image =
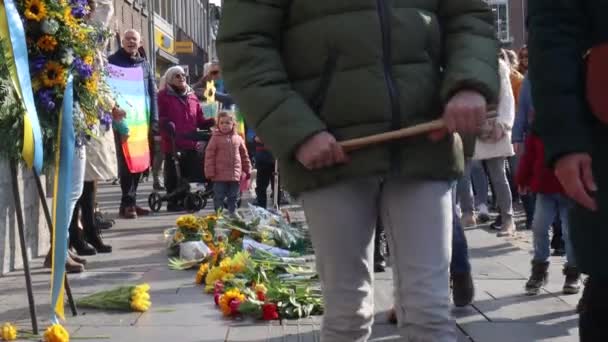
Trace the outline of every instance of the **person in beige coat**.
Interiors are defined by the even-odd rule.
[[[485,122],[481,133],[476,141],[475,147],[474,160],[480,160],[485,162],[490,180],[492,183],[502,219],[502,227],[498,234],[500,236],[509,236],[514,234],[515,230],[515,226],[513,218],[513,211],[512,196],[506,172],[506,160],[515,154],[511,140],[511,134],[515,117],[515,101],[510,80],[510,70],[508,65],[503,59],[499,60],[500,84],[500,88],[499,101],[497,109],[497,117]]]

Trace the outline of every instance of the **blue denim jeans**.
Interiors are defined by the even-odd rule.
[[[549,234],[551,223],[552,225],[557,214],[559,214],[562,222],[562,234],[565,245],[566,253],[566,261],[569,266],[576,266],[572,245],[569,232],[569,217],[568,212],[572,205],[571,201],[562,195],[556,194],[539,194],[536,194],[536,205],[534,215],[533,224],[534,258],[534,262],[545,262],[549,261],[550,255],[550,241]]]
[[[457,199],[460,204],[463,213],[472,214],[476,208],[481,204],[487,204],[488,198],[488,179],[483,169],[481,161],[475,160],[467,159],[465,166],[465,175],[458,181],[456,189]]]
[[[453,232],[452,239],[452,257],[450,267],[450,273],[469,273],[471,270],[471,266],[469,260],[468,249],[468,245],[463,227],[456,211],[456,196],[452,196],[453,202],[452,208],[453,224],[452,228]],[[455,190],[456,186],[452,189]]]
[[[213,186],[214,194],[214,205],[216,211],[222,208],[227,209],[231,214],[235,213],[237,204],[240,187],[239,182],[215,182]],[[224,204],[226,202],[227,208],[225,208]]]

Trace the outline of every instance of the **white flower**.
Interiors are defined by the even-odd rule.
[[[69,50],[64,51],[61,61],[62,63],[66,65],[70,65],[73,63],[74,59],[74,51],[71,49],[67,49]]]
[[[58,31],[59,27],[59,26],[58,22],[53,19],[47,19],[42,22],[41,27],[42,31],[47,34],[52,35],[53,35]]]

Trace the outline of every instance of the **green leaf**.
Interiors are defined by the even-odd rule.
[[[168,265],[170,269],[175,270],[186,270],[194,268],[199,265],[204,261],[204,259],[196,260],[189,261],[184,259],[178,258],[171,258],[169,259],[169,263]]]

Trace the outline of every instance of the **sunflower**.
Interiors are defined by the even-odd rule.
[[[99,84],[99,74],[96,72],[89,78],[84,82],[84,86],[85,88],[89,93],[93,94],[97,93]]]
[[[213,241],[213,237],[209,232],[205,231],[204,231],[202,235],[202,238],[205,243],[209,243]]]
[[[47,13],[46,5],[40,0],[27,0],[25,6],[25,10],[24,14],[27,19],[37,21],[39,22],[46,17]]]
[[[88,55],[83,58],[84,63],[86,63],[88,65],[92,65],[94,61],[93,55]]]
[[[63,18],[65,23],[69,28],[74,29],[78,27],[78,24],[76,19],[72,14],[71,7],[69,6],[66,8],[65,9],[63,14]]]
[[[57,40],[53,37],[49,35],[43,35],[37,42],[37,44],[38,48],[46,52],[51,52],[55,50],[58,44]]]
[[[244,302],[246,297],[237,289],[231,289],[222,295],[219,300],[219,306],[222,312],[225,316],[229,316],[233,314],[237,314],[233,310],[230,304],[234,301],[237,301],[241,303]]]
[[[41,79],[44,86],[48,88],[51,88],[55,86],[64,86],[66,80],[65,77],[66,72],[64,68],[60,64],[56,62],[50,61],[45,66],[41,75]]]
[[[209,264],[207,263],[205,263],[201,265],[196,275],[195,282],[200,285],[201,284],[203,283],[207,274],[209,270]]]

